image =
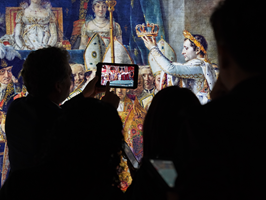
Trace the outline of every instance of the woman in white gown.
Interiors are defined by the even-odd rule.
[[[79,49],[85,49],[87,44],[89,40],[93,35],[94,33],[98,33],[100,35],[104,42],[107,47],[110,41],[110,24],[109,19],[106,18],[107,6],[105,2],[105,0],[94,0],[92,3],[92,9],[95,14],[95,18],[87,20],[83,26],[82,25],[81,34],[81,41],[79,47]],[[119,24],[115,22],[113,25],[114,29],[114,35],[118,41],[122,42],[122,33],[121,28]]]
[[[56,46],[58,39],[56,19],[51,9],[51,4],[48,2],[42,2],[42,0],[31,0],[29,7],[27,3],[21,3],[22,10],[17,12],[16,21],[16,26],[13,34],[9,36],[5,35],[1,40],[7,40],[15,49],[20,50],[35,50],[49,46]]]

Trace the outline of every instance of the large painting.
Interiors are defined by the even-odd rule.
[[[111,62],[131,64],[139,64],[138,88],[134,89],[114,89],[115,93],[119,96],[120,100],[118,111],[124,126],[123,136],[125,140],[139,162],[143,158],[142,137],[144,119],[154,96],[163,88],[175,85],[191,89],[199,99],[202,104],[207,103],[210,99],[209,95],[218,75],[216,47],[208,19],[213,9],[219,0],[131,0],[117,0],[113,10],[108,9],[108,4],[103,0],[1,0],[0,9],[0,111],[0,184],[3,184],[9,173],[8,148],[6,144],[5,127],[5,118],[8,107],[13,100],[27,95],[27,91],[23,84],[20,72],[24,60],[31,51],[50,46],[55,46],[67,49],[71,57],[70,64],[73,76],[70,95],[62,104],[81,92],[90,80],[95,76],[97,62]],[[126,190],[132,180],[125,159],[121,158],[121,164],[120,177],[122,189]],[[148,46],[147,39],[155,38],[157,46]],[[103,94],[99,94],[96,98],[101,98]],[[110,27],[114,33],[110,35]],[[107,78],[111,74],[106,74]]]

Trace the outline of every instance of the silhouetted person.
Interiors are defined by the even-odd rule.
[[[52,147],[47,149],[42,160],[42,164],[38,166],[22,170],[17,170],[10,175],[1,190],[0,198],[7,199],[89,199],[98,199],[102,200],[123,199],[123,193],[119,188],[119,179],[117,173],[117,167],[120,161],[121,145],[123,140],[122,129],[122,122],[115,108],[109,104],[93,98],[83,98],[74,106],[68,109],[57,121],[52,131],[53,136],[48,144]]]
[[[254,24],[264,25],[266,18],[263,3],[257,0],[251,2],[236,0],[226,0],[221,2],[212,15],[210,20],[213,28],[217,44],[219,64],[219,78],[217,87],[213,89],[213,101],[196,110],[192,115],[187,117],[189,125],[188,138],[188,145],[184,152],[188,152],[189,160],[185,165],[181,166],[179,176],[176,181],[176,185],[179,195],[179,200],[214,199],[232,199],[236,200],[241,199],[265,199],[266,176],[264,155],[266,154],[266,148],[265,144],[266,140],[265,127],[266,115],[266,106],[264,96],[264,92],[266,85],[264,78],[266,69],[263,59],[265,52],[266,41],[257,37],[260,31],[254,28]]]
[[[145,118],[143,128],[143,146],[144,162],[133,178],[133,182],[126,194],[128,198],[133,200],[138,199],[165,199],[167,194],[167,189],[161,187],[159,179],[155,178],[157,175],[151,174],[151,170],[147,164],[147,160],[151,159],[174,160],[176,151],[178,137],[181,130],[180,128],[183,124],[183,120],[176,120],[177,116],[185,114],[189,115],[188,108],[190,109],[201,106],[199,100],[193,92],[186,88],[180,88],[177,86],[171,86],[159,91],[155,96]]]
[[[7,115],[6,122],[6,128],[7,142],[9,149],[9,155],[11,168],[11,172],[20,169],[24,169],[38,165],[43,149],[47,147],[47,142],[51,139],[50,131],[55,120],[65,112],[65,110],[77,104],[85,97],[92,97],[97,93],[99,89],[95,88],[96,78],[84,89],[82,93],[69,101],[67,101],[61,108],[59,104],[68,97],[71,83],[71,69],[69,65],[69,55],[67,51],[54,47],[50,47],[31,52],[24,63],[21,74],[25,85],[29,94],[25,97],[17,99],[10,105]]]
[[[0,194],[0,199],[16,199],[20,198],[35,199],[47,199],[55,197],[59,199],[63,197],[65,199],[86,198],[88,193],[85,187],[92,189],[89,195],[96,194],[101,187],[112,193],[112,186],[116,167],[119,160],[115,154],[120,151],[122,134],[121,135],[122,124],[116,110],[119,102],[119,98],[109,91],[109,83],[106,88],[99,89],[95,85],[99,77],[94,78],[84,89],[82,93],[68,101],[61,107],[59,105],[69,94],[71,79],[71,70],[68,63],[69,55],[66,50],[53,47],[38,50],[30,53],[23,66],[22,75],[24,82],[30,95],[26,97],[15,100],[11,105],[8,111],[6,125],[7,140],[9,149],[11,172],[7,180],[1,189]],[[106,90],[106,94],[101,101],[89,97],[93,97],[98,93]],[[103,128],[99,125],[103,123],[107,124]],[[93,184],[100,180],[99,184]],[[90,141],[91,145],[87,146]],[[96,169],[101,171],[95,172]],[[91,155],[93,151],[97,151]]]
[[[177,86],[172,86],[164,89],[158,92],[155,96],[153,100],[145,118],[143,129],[143,140],[144,156],[148,158],[164,158],[173,159],[174,155],[173,147],[174,149],[178,135],[178,127],[180,122],[176,121],[176,116],[181,113],[186,112],[186,108],[192,108],[190,107],[200,106],[200,103],[196,96],[188,89],[184,88],[180,88]]]

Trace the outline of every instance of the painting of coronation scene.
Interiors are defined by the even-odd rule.
[[[23,63],[30,52],[51,46],[66,49],[70,55],[70,65],[72,72],[72,78],[69,96],[61,103],[63,104],[83,91],[86,85],[95,77],[98,63],[115,63],[126,64],[125,67],[110,65],[103,66],[100,81],[103,86],[109,81],[111,85],[121,85],[121,88],[111,88],[120,99],[117,110],[123,124],[123,138],[139,162],[143,156],[143,123],[147,112],[155,95],[164,88],[176,85],[190,89],[197,97],[202,105],[210,101],[210,93],[219,74],[217,62],[216,45],[208,19],[219,0],[178,0],[174,3],[169,0],[155,0],[151,1],[141,0],[115,0],[114,9],[109,9],[110,5],[104,0],[1,0],[0,5],[0,187],[5,182],[10,170],[5,130],[6,114],[9,106],[14,100],[28,95],[27,89],[24,85],[21,75]],[[132,181],[127,164],[127,160],[121,156],[120,172],[119,176],[122,190],[126,190]],[[139,68],[136,79],[133,67],[128,66],[137,64]],[[137,89],[129,89],[125,87],[132,87],[134,78],[137,80]],[[105,95],[101,93],[94,97],[100,99]]]

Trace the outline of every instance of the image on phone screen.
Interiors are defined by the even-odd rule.
[[[150,162],[157,171],[168,185],[170,188],[174,187],[175,181],[178,175],[175,169],[173,162],[168,160],[156,160],[150,159]]]
[[[108,81],[110,82],[110,87],[112,87],[113,86],[126,88],[126,87],[130,88],[134,86],[134,68],[135,66],[108,65],[103,65],[101,69],[101,85],[104,86],[105,86]]]

